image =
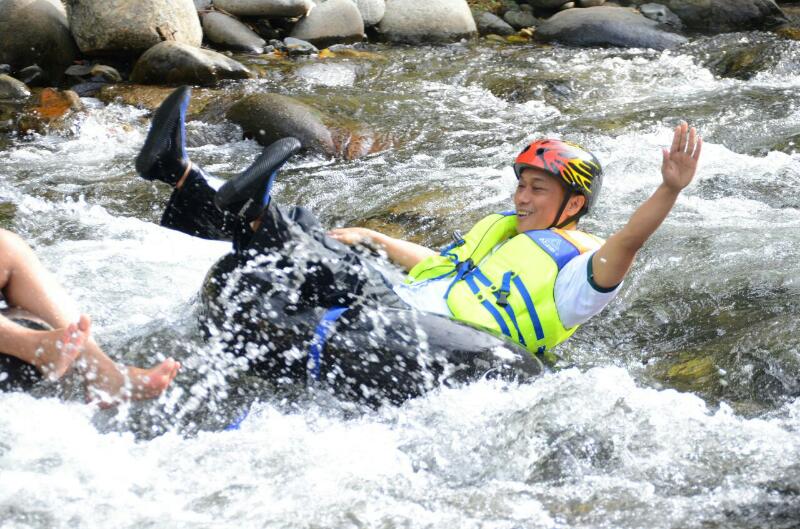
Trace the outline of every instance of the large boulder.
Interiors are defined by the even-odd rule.
[[[219,8],[233,15],[238,16],[277,17],[293,17],[305,15],[313,6],[312,0],[214,0],[214,5]]]
[[[13,72],[37,63],[42,69],[47,82],[58,84],[62,78],[64,70],[73,62],[77,54],[77,48],[70,32],[64,7],[59,0],[0,0],[0,64],[9,64]]]
[[[315,6],[308,15],[297,23],[292,30],[291,37],[307,41],[313,44],[324,46],[340,42],[356,42],[362,40],[364,35],[364,23],[360,12],[354,2],[350,0],[327,0]]]
[[[257,53],[262,53],[267,42],[244,24],[232,17],[217,11],[211,11],[201,14],[204,33],[206,40],[224,48],[229,49]]]
[[[385,13],[385,0],[356,0],[357,7],[361,14],[365,26],[375,26],[381,21]]]
[[[674,47],[687,41],[684,37],[661,29],[656,22],[628,9],[616,7],[593,7],[582,9],[573,9],[560,12],[541,24],[535,34],[537,39],[547,42],[558,42],[573,46],[610,46],[666,49]]]
[[[130,79],[136,83],[178,85],[186,84],[195,85],[212,85],[223,79],[242,79],[254,77],[250,71],[240,63],[219,53],[172,41],[166,41],[153,46],[139,58],[135,65]]]
[[[92,55],[102,55],[120,53],[135,55],[141,53],[162,41],[173,41],[193,46],[200,46],[202,41],[202,30],[193,0],[138,0],[134,2],[127,0],[66,0],[71,30],[82,53]]]
[[[475,36],[477,32],[476,25],[469,7],[465,0],[386,0],[386,12],[378,27],[380,32],[390,41],[416,44],[424,42],[453,42],[462,38]]]
[[[26,85],[20,81],[6,74],[0,74],[0,100],[11,101],[25,100],[32,94]]]
[[[241,126],[247,136],[251,136],[263,145],[268,145],[281,138],[291,136],[298,138],[305,149],[331,156],[335,153],[335,148],[331,132],[323,122],[324,115],[315,109],[291,97],[270,93],[255,93],[240,100],[227,111],[227,118]]]
[[[630,4],[639,5],[652,2],[665,5],[679,17],[688,28],[713,33],[758,29],[771,29],[786,24],[788,20],[777,4],[772,0],[630,0]]]

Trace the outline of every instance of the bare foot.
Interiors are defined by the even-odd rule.
[[[72,365],[82,351],[90,332],[90,321],[87,315],[81,315],[78,323],[72,323],[66,327],[49,331],[38,331],[43,337],[36,352],[34,364],[49,381],[55,381],[61,378]]]
[[[107,407],[127,400],[144,400],[158,397],[172,382],[181,366],[181,364],[172,358],[168,358],[156,366],[147,369],[130,366],[118,366],[114,363],[115,371],[104,374],[97,373],[98,369],[92,370],[87,374],[87,401],[99,401],[102,407]]]

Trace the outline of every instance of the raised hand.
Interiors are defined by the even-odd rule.
[[[681,122],[675,129],[673,140],[670,150],[663,149],[662,175],[664,186],[679,192],[691,182],[695,174],[702,147],[702,139],[698,136],[695,127],[690,128],[686,122]]]

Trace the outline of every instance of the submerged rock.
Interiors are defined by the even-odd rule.
[[[356,42],[362,40],[364,36],[364,23],[357,7],[351,0],[327,0],[317,6],[304,18],[295,25],[291,33],[291,37],[308,41],[316,45],[324,46],[339,42]]]
[[[66,118],[74,112],[82,110],[83,106],[78,95],[70,90],[61,91],[50,88],[45,88],[36,97],[29,101],[30,105],[26,105],[24,114],[20,117],[18,127],[23,134],[32,131],[44,134],[52,130],[61,130],[67,125]]]
[[[69,66],[77,55],[77,48],[70,32],[64,7],[59,0],[1,0],[0,5],[0,63],[8,64],[12,72],[34,65],[41,67],[44,81],[56,84],[62,80],[65,68]]]
[[[122,52],[132,54],[138,54],[163,41],[173,41],[193,46],[200,46],[202,41],[202,31],[193,0],[138,0],[134,3],[127,0],[68,0],[70,28],[81,51],[86,54],[105,54]]]
[[[208,41],[228,49],[262,54],[266,41],[240,21],[220,12],[212,11],[201,15],[204,35]]]
[[[386,4],[386,13],[378,27],[380,31],[388,41],[416,44],[424,42],[451,42],[475,36],[478,31],[468,5],[465,0],[388,0]]]
[[[672,48],[684,43],[687,39],[677,34],[668,32],[659,28],[657,23],[629,9],[613,7],[592,7],[590,8],[569,10],[558,13],[542,23],[534,34],[536,38],[545,42],[559,42],[563,44],[575,46],[611,46],[662,49]]]
[[[184,84],[211,85],[223,79],[244,79],[253,77],[251,72],[242,64],[219,53],[176,42],[172,41],[160,43],[154,46],[142,55],[135,65],[130,79],[135,83],[148,84],[168,84],[173,85]]]

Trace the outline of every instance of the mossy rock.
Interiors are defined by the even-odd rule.
[[[155,110],[175,88],[133,84],[117,84],[104,86],[99,92],[97,97],[106,104],[119,103],[149,110]],[[193,89],[191,99],[187,111],[187,117],[193,117],[202,112],[209,103],[220,96],[221,92],[209,89]]]
[[[774,32],[784,38],[792,40],[796,40],[800,41],[800,27],[793,27],[784,27],[779,29]]]

